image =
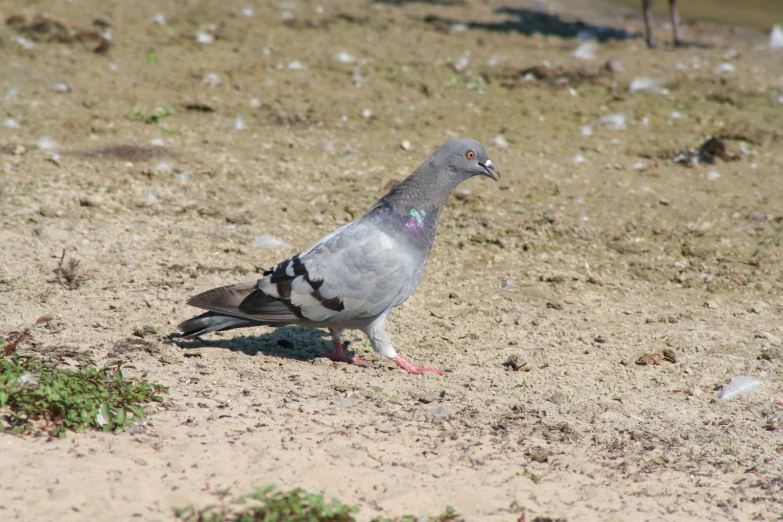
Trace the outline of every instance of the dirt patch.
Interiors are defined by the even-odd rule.
[[[53,316],[27,349],[83,354],[100,362],[123,358],[141,375],[171,387],[169,399],[149,416],[154,432],[133,435],[79,434],[56,442],[3,436],[6,480],[0,489],[4,519],[169,518],[172,506],[212,504],[215,489],[241,494],[268,483],[317,491],[361,506],[361,515],[441,512],[448,503],[473,520],[513,520],[505,509],[515,500],[533,515],[582,519],[716,520],[777,519],[783,510],[782,368],[783,176],[783,65],[764,34],[702,23],[697,36],[712,48],[645,50],[640,14],[626,9],[566,0],[526,20],[532,2],[509,7],[470,1],[436,6],[423,2],[154,3],[142,0],[132,3],[84,2],[51,6],[46,15],[71,27],[91,27],[112,43],[102,54],[79,44],[32,38],[11,24],[0,27],[4,124],[0,129],[0,331],[19,330],[43,315]],[[371,353],[363,337],[349,332],[350,350],[376,363],[367,369],[319,359],[330,347],[327,332],[297,328],[236,330],[185,343],[169,334],[192,313],[185,299],[213,286],[253,279],[262,271],[362,213],[395,182],[404,178],[440,144],[458,135],[479,139],[504,176],[498,185],[471,180],[446,205],[426,276],[410,300],[392,314],[388,328],[398,350],[416,364],[450,368],[451,374],[411,376]],[[676,151],[695,151],[712,136],[722,140],[732,161],[676,163]],[[720,389],[741,374],[763,381],[759,390],[734,400],[718,399]],[[72,288],[55,275],[64,250],[90,275]],[[597,42],[592,61],[573,57],[591,30]],[[39,15],[27,2],[9,1],[1,15]],[[635,364],[646,353],[657,363]]]

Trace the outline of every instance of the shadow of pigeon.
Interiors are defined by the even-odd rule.
[[[278,328],[262,335],[237,335],[232,332],[225,334],[211,334],[206,338],[200,338],[192,340],[185,340],[180,337],[172,337],[169,342],[184,350],[210,348],[222,348],[252,356],[262,354],[267,356],[297,360],[312,360],[331,351],[332,347],[330,334],[323,330],[290,326]],[[347,351],[351,353],[350,340],[344,341]],[[218,338],[224,335],[229,338]]]
[[[464,21],[446,18],[439,15],[429,15],[423,20],[442,29],[452,27],[456,25],[464,25],[471,29],[478,29],[495,32],[515,32],[526,35],[539,34],[557,36],[564,38],[593,38],[600,41],[633,39],[643,36],[638,33],[610,27],[590,24],[581,20],[569,21],[563,19],[557,15],[523,8],[511,7],[503,7],[495,10],[495,13],[509,15],[512,19],[494,22]]]

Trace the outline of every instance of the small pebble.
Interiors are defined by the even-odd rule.
[[[144,194],[137,197],[134,202],[135,205],[140,208],[151,207],[157,204],[159,201],[156,195],[152,191],[148,191],[148,192]]]
[[[197,42],[204,45],[208,45],[214,43],[215,39],[214,35],[206,31],[197,31],[195,37]]]
[[[623,113],[617,113],[613,114],[607,115],[598,120],[599,124],[610,128],[614,130],[622,130],[627,128],[626,117]]]
[[[221,84],[222,81],[219,75],[213,72],[205,74],[202,79],[201,84],[211,87],[215,87]]]
[[[622,72],[623,68],[623,63],[622,59],[618,58],[615,58],[607,60],[604,65],[604,69],[611,73],[617,73]]]
[[[238,131],[244,130],[248,129],[248,124],[247,126],[245,119],[241,116],[243,115],[237,115],[234,121],[233,128],[233,130]]]
[[[578,48],[570,55],[574,58],[584,60],[591,60],[595,59],[598,48],[598,43],[594,40],[587,40],[580,44]]]
[[[502,135],[498,135],[491,140],[491,144],[499,148],[506,148],[508,147],[508,143],[505,137],[501,134]]]
[[[635,362],[638,365],[656,365],[660,363],[664,358],[663,354],[659,353],[653,354],[645,354],[639,357]]]
[[[783,26],[778,25],[774,25],[771,31],[769,41],[769,47],[773,49],[783,49]]]
[[[82,196],[79,200],[80,205],[86,207],[92,207],[96,208],[104,205],[105,201],[104,197],[98,194],[92,194],[90,195]]]
[[[72,88],[68,83],[61,81],[60,82],[56,82],[52,87],[53,91],[61,93],[67,93],[72,92]]]
[[[288,243],[269,234],[264,234],[257,237],[252,241],[252,246],[260,248],[271,247],[286,247],[290,246]]]
[[[435,406],[427,409],[425,413],[426,419],[430,422],[435,422],[449,415],[448,411],[444,408],[440,406]]]
[[[664,87],[666,83],[665,78],[658,78],[640,77],[632,80],[627,90],[631,93],[639,92],[652,93],[664,93]]]
[[[355,395],[350,395],[338,401],[338,405],[342,407],[347,408],[351,407],[357,404],[361,400]]]
[[[345,51],[340,51],[333,56],[333,59],[339,62],[344,63],[354,63],[357,59],[352,55]]]
[[[45,150],[53,150],[59,148],[59,146],[54,140],[49,137],[44,136],[38,140],[37,145],[40,149]]]
[[[533,369],[533,365],[523,359],[517,355],[511,355],[503,365],[510,368],[514,371],[519,371],[528,372]]]
[[[608,411],[595,415],[593,419],[595,423],[610,423],[617,422],[622,420],[622,415],[617,412],[613,411]]]

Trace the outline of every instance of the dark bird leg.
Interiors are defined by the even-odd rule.
[[[670,12],[673,34],[673,44],[677,47],[685,45],[683,41],[681,40],[679,31],[680,27],[680,22],[678,13],[677,8],[677,0],[669,0]]]
[[[649,48],[654,48],[656,45],[653,36],[653,24],[651,4],[651,0],[642,0],[642,5],[644,18],[646,42]],[[676,1],[674,0],[670,0],[670,5]]]
[[[344,362],[367,366],[372,364],[371,362],[357,357],[350,357],[345,354],[342,339],[342,330],[329,328],[329,331],[333,339],[333,351],[330,353],[321,355],[321,356],[337,362]]]
[[[440,375],[442,375],[446,372],[442,369],[432,368],[413,365],[413,364],[409,362],[400,355],[397,355],[391,358],[391,360],[400,367],[410,373],[416,374],[425,372],[434,373]]]

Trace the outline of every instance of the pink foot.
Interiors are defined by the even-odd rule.
[[[426,372],[434,373],[440,375],[444,375],[445,371],[441,369],[418,366],[412,364],[405,359],[402,356],[398,355],[390,359],[400,367],[410,373],[415,374]]]
[[[339,351],[334,351],[330,353],[320,355],[320,357],[324,357],[336,362],[342,362],[355,364],[365,366],[372,366],[372,362],[367,360],[362,359],[358,357],[350,357],[346,355],[342,349]]]
[[[366,366],[371,366],[372,362],[356,357],[350,357],[345,354],[343,344],[341,340],[341,331],[336,331],[330,328],[329,330],[333,337],[333,351],[330,353],[321,355],[321,356],[337,362],[343,362]]]

